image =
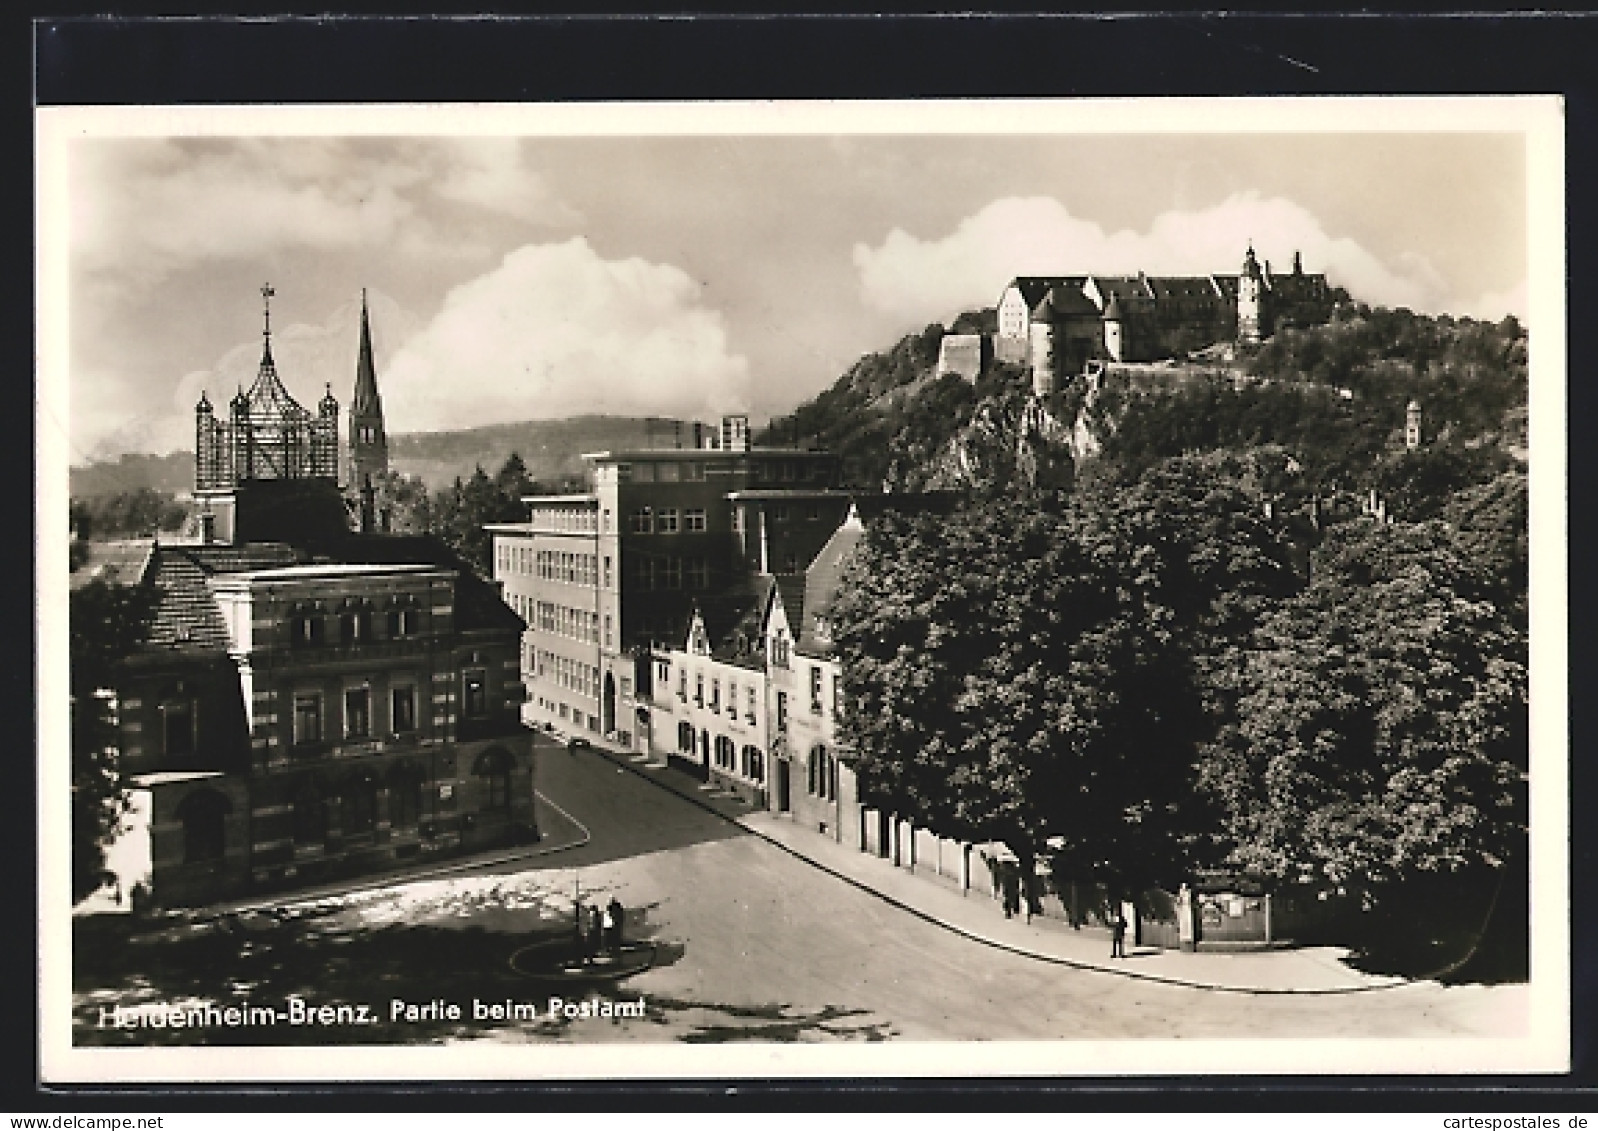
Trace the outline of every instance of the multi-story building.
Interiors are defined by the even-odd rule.
[[[531,515],[527,523],[490,525],[494,543],[494,573],[506,600],[527,625],[522,639],[521,671],[525,689],[524,717],[529,724],[558,726],[576,732],[600,733],[599,664],[601,633],[598,594],[605,580],[600,571],[597,499],[593,494],[525,497]]]
[[[843,515],[850,496],[840,489],[841,465],[832,453],[751,446],[747,417],[728,416],[718,429],[689,429],[686,445],[588,454],[593,486],[592,494],[529,498],[530,522],[494,525],[495,577],[518,607],[532,611],[523,658],[529,721],[569,729],[585,728],[637,749],[649,749],[651,646],[658,641],[681,642],[695,610],[742,609],[751,575],[761,569],[801,571]]]
[[[159,904],[193,903],[391,864],[428,855],[536,837],[531,738],[521,723],[520,620],[494,590],[434,539],[373,534],[368,506],[359,533],[350,530],[337,478],[336,430],[304,433],[306,419],[276,374],[268,343],[257,382],[226,430],[199,412],[198,496],[207,507],[197,543],[152,545],[135,568],[121,571],[115,583],[146,587],[155,598],[154,620],[105,693],[115,705],[121,765],[132,787],[132,818],[108,854],[125,890],[141,889]],[[300,450],[306,436],[335,443],[331,457]],[[365,345],[360,380],[376,388]]]
[[[840,671],[832,655],[831,612],[841,586],[844,567],[865,531],[857,507],[852,505],[801,573],[759,574],[745,596],[744,612],[738,617],[694,615],[683,642],[655,650],[653,692],[656,749],[681,768],[737,792],[755,806],[782,815],[857,848],[864,843],[858,794],[852,770],[838,757],[837,733],[840,699]]]

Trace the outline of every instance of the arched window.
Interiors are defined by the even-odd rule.
[[[293,837],[296,845],[320,845],[325,841],[327,830],[327,815],[322,793],[313,782],[307,781],[301,785],[294,798],[293,805]]]
[[[211,789],[202,789],[190,794],[178,807],[177,814],[183,825],[184,841],[184,862],[188,864],[219,860],[223,858],[225,847],[225,819],[233,806],[227,797]]]
[[[397,829],[414,827],[418,822],[421,804],[422,786],[422,773],[414,764],[403,762],[392,768],[388,777],[388,805],[390,826]]]
[[[342,832],[346,835],[362,835],[374,832],[376,819],[376,781],[368,774],[361,774],[345,781],[340,791],[340,823]]]
[[[474,773],[482,779],[486,788],[483,811],[509,812],[511,805],[511,794],[510,789],[513,758],[503,747],[495,746],[483,752],[478,758],[474,766]]]

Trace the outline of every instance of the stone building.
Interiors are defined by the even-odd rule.
[[[1262,266],[1250,245],[1237,275],[1177,276],[1127,275],[1017,276],[999,297],[993,355],[1000,360],[1031,366],[1035,394],[1047,394],[1094,359],[1134,362],[1176,357],[1223,342],[1257,343],[1283,327],[1315,325],[1331,318],[1332,292],[1324,274],[1306,274],[1296,252],[1291,273],[1274,275],[1267,260]]]
[[[337,433],[319,422],[337,419],[336,405],[318,413],[316,430],[282,384],[271,357],[269,333],[257,382],[222,429],[200,412],[196,492],[208,514],[194,543],[150,543],[136,566],[118,572],[115,583],[147,587],[157,597],[153,623],[106,692],[116,711],[121,765],[132,788],[131,818],[108,854],[123,891],[140,888],[158,904],[192,904],[535,837],[531,738],[520,722],[519,641],[524,625],[497,593],[436,540],[351,530],[337,478]],[[376,386],[365,349],[356,385]]]

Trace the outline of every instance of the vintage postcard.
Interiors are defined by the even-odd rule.
[[[1564,153],[1558,97],[63,108],[38,110],[38,500],[41,1068],[47,1082],[1546,1072],[1569,1069],[1564,493]]]

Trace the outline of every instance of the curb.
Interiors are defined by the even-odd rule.
[[[677,790],[611,750],[596,744],[592,748],[623,768],[690,802],[806,863],[921,920],[983,945],[1039,961],[1079,970],[1186,988],[1258,996],[1342,996],[1398,989],[1411,984],[1408,980],[1374,985],[1304,989],[1249,987],[1197,981],[1106,966],[1046,953],[985,935],[934,915],[836,869],[745,823],[741,819],[727,816],[699,797]]]

